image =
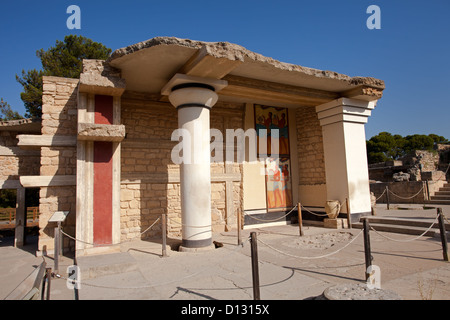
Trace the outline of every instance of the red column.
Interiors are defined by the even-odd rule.
[[[95,244],[112,244],[112,174],[113,170],[112,165],[112,161],[113,151],[112,142],[94,141],[94,163],[93,168],[94,172],[93,201],[93,235]],[[96,95],[95,100],[95,124],[113,124],[113,96],[108,96]]]

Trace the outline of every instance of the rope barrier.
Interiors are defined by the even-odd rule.
[[[125,243],[130,242],[140,237],[145,233],[151,229],[160,219],[160,216],[152,225],[142,232],[137,236],[127,240],[118,243],[102,244],[98,244],[92,243],[82,240],[76,238],[68,234],[62,230],[61,231],[62,234],[71,239],[75,241],[90,245],[98,247],[115,245],[119,245]]]
[[[418,236],[411,239],[403,239],[405,240],[399,239],[395,239],[382,234],[379,231],[375,230],[370,224],[370,228],[374,231],[379,235],[389,240],[400,242],[409,242],[417,240],[423,236],[435,225],[438,220],[438,217],[436,217],[434,221],[428,229],[426,229],[423,233]]]
[[[173,218],[168,217],[168,219],[176,224],[177,224],[184,227],[197,228],[206,228],[211,227],[215,225],[219,225],[220,224],[215,224],[213,225],[213,224],[201,226],[196,226],[183,224],[175,220],[173,220]]]
[[[55,274],[55,277],[70,281],[75,284],[75,283],[91,287],[104,289],[127,290],[132,290],[147,289],[170,284],[183,281],[184,280],[198,275],[203,273],[207,270],[212,270],[211,266],[208,266],[192,274],[187,275],[181,278],[160,283],[144,286],[117,287],[113,286],[108,286],[92,284],[81,281],[80,280],[70,279],[59,274]],[[241,244],[237,246],[229,253],[230,255],[236,253],[238,249],[242,249],[246,243],[250,241],[250,239],[248,239]]]
[[[326,217],[329,216],[325,213],[326,214],[319,214],[311,211],[306,208],[302,205],[301,204],[301,208],[306,211],[310,213],[311,214],[315,215],[316,216],[322,217],[322,216]]]
[[[450,222],[444,214],[443,215],[444,220],[448,221],[446,222],[450,224]]]
[[[266,243],[262,240],[258,238],[259,243],[260,242],[269,248],[281,254],[295,258],[300,259],[306,259],[308,260],[319,259],[331,256],[338,253],[339,252],[346,248],[358,238],[363,232],[363,230],[361,230],[352,240],[343,247],[335,251],[334,252],[319,256],[314,257],[300,256],[290,254],[282,251]]]
[[[441,173],[440,178],[439,176],[438,180],[442,178],[444,178],[445,180],[448,171],[450,167],[450,163],[449,163],[445,172]]]
[[[254,217],[253,216],[249,214],[244,212],[244,215],[251,217],[252,219],[264,222],[273,222],[278,221],[284,218],[294,211],[297,207],[299,205],[295,205],[290,211],[283,216],[275,219],[261,219]]]
[[[380,198],[381,199],[382,196],[386,193],[386,189],[384,189],[383,193],[377,198],[376,199],[377,202]]]

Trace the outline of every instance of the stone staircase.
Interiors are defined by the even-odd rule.
[[[364,219],[369,219],[369,223],[375,230],[383,232],[387,232],[404,234],[415,235],[419,235],[425,232],[430,226],[433,222],[432,218],[421,219],[413,218],[382,217],[372,216],[368,216]],[[440,237],[439,225],[437,221],[433,227],[425,233],[425,236],[434,237]],[[352,227],[354,228],[363,229],[363,223],[362,222],[352,223]],[[448,238],[450,235],[450,224],[445,221],[445,226],[447,233]]]
[[[434,196],[431,196],[430,200],[428,201],[427,202],[427,203],[432,204],[449,204],[450,206],[450,183],[447,182],[447,183],[436,192]]]

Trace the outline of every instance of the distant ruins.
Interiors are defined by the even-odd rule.
[[[448,180],[450,175],[449,165],[450,161],[450,145],[438,144],[434,151],[429,151],[417,150],[397,160],[383,162],[369,165],[369,175],[371,192],[378,198],[378,203],[385,203],[387,200],[386,195],[381,196],[387,187],[392,191],[390,201],[394,203],[439,203],[443,204],[450,203],[450,193],[440,191],[444,186]]]

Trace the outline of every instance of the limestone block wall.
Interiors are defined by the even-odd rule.
[[[305,206],[324,207],[326,200],[326,181],[323,143],[322,130],[314,107],[305,107],[303,108],[298,108],[296,112],[297,146],[299,185],[299,201]]]
[[[20,133],[15,131],[0,131],[0,180],[18,180],[20,175],[34,175],[39,174],[39,151],[27,150],[22,150],[17,146],[18,140],[16,137]],[[21,131],[20,134],[24,134]]]
[[[144,239],[161,235],[161,225],[159,221],[150,231],[140,235],[163,214],[167,214],[168,220],[168,236],[173,237],[181,237],[181,218],[179,172],[179,166],[174,164],[171,160],[171,151],[178,142],[171,142],[172,132],[178,128],[177,110],[168,102],[156,101],[154,97],[126,91],[122,97],[122,123],[126,128],[126,137],[122,143],[121,192],[121,241],[140,237]],[[225,166],[222,162],[212,164],[211,168],[212,180],[212,221],[214,231],[223,231],[236,225],[236,214],[241,214],[242,194],[241,178],[242,170],[241,165],[237,164]],[[211,127],[221,130],[225,136],[225,128],[242,128],[243,116],[243,105],[219,103],[211,110]]]
[[[389,193],[389,199],[390,203],[410,203],[423,204],[427,198],[425,182],[421,181],[405,181],[401,182],[393,182],[371,183],[370,186],[370,191],[374,193],[375,197],[378,199],[376,203],[386,203],[387,199],[385,190],[387,186],[392,193]],[[430,186],[435,185],[431,183]],[[401,197],[394,196],[396,195]],[[395,195],[391,194],[394,193]]]
[[[44,77],[43,82],[42,130],[42,135],[59,136],[76,136],[77,132],[77,92],[78,80],[54,77]],[[56,224],[47,222],[55,211],[71,211],[63,226],[64,232],[75,236],[76,201],[76,185],[69,186],[51,186],[41,187],[40,194],[40,216],[39,225],[40,229],[39,250],[53,250],[54,246],[53,234],[53,230]],[[40,172],[40,176],[74,176],[76,173],[76,146],[60,146],[58,147],[41,147]],[[64,237],[64,249],[74,248],[74,242],[66,237]]]

